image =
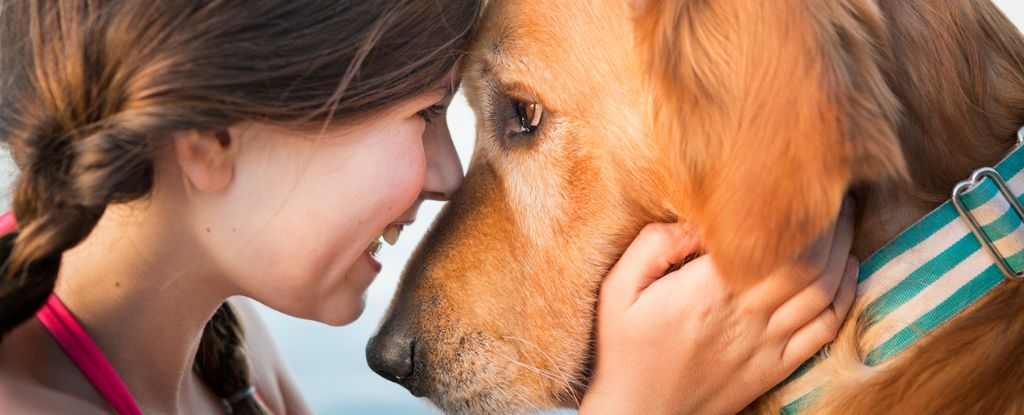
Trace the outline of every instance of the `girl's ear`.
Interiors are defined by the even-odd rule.
[[[856,182],[905,177],[906,168],[895,127],[900,105],[883,77],[876,37],[877,9],[846,9],[842,4],[752,0],[648,0],[636,22],[638,44],[647,61],[655,98],[655,136],[669,172],[672,203],[680,217],[699,226],[707,251],[716,257],[716,264],[726,276],[759,276],[799,257],[837,218],[845,193]]]
[[[219,192],[227,188],[232,181],[234,176],[236,150],[238,145],[237,140],[233,140],[227,130],[187,130],[174,133],[172,138],[175,155],[179,166],[184,175],[198,191],[213,193]]]

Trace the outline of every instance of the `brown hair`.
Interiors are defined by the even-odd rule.
[[[411,0],[340,1],[334,0],[175,0],[147,1],[26,0],[0,2],[0,139],[9,146],[21,170],[13,195],[13,208],[20,230],[0,239],[3,279],[0,283],[0,337],[37,312],[53,289],[63,253],[87,238],[108,205],[144,198],[153,185],[155,141],[165,132],[186,129],[221,130],[238,121],[247,120],[296,125],[337,120],[371,113],[435,86],[451,71],[473,35],[482,0],[419,1]],[[226,399],[250,387],[247,363],[240,350],[241,332],[235,314],[225,302],[206,326],[195,368],[219,396]],[[263,413],[253,398],[229,405],[234,413]]]

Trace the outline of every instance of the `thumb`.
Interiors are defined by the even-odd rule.
[[[603,301],[620,305],[631,305],[648,286],[665,275],[672,265],[680,262],[689,255],[700,249],[700,239],[692,229],[680,224],[656,223],[644,227],[609,272],[602,283],[601,296]]]

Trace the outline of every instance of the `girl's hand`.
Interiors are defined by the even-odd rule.
[[[605,278],[600,294],[598,309],[596,370],[581,406],[581,414],[673,413],[702,414],[736,413],[784,379],[822,347],[834,339],[854,300],[858,262],[849,255],[853,234],[852,203],[847,201],[836,225],[806,257],[744,287],[737,287],[718,273],[713,264],[713,255],[703,256],[664,276],[669,268],[700,248],[698,238],[675,224],[653,224],[645,227]]]

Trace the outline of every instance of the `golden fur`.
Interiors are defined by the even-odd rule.
[[[448,412],[503,413],[576,404],[590,373],[595,296],[602,276],[645,222],[679,220],[696,225],[729,278],[753,278],[794,259],[833,222],[844,194],[852,192],[860,205],[854,252],[863,259],[947,197],[952,185],[978,167],[995,163],[1008,151],[1024,118],[1024,43],[1018,30],[987,0],[711,0],[561,1],[493,0],[485,13],[483,29],[464,68],[464,89],[478,116],[478,139],[467,178],[411,261],[381,332],[403,330],[416,336],[414,393],[426,395]],[[970,310],[882,367],[861,365],[859,328],[848,323],[833,348],[833,381],[817,413],[1024,413],[1024,353],[1024,287],[1005,283]],[[511,100],[543,103],[546,110],[540,129],[528,138],[507,133]],[[778,404],[768,395],[748,410],[778,414]]]

